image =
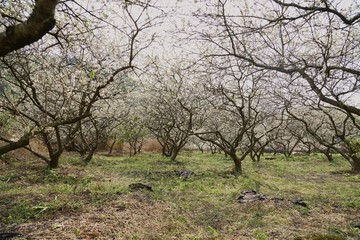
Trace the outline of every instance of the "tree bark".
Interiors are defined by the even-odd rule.
[[[130,147],[129,152],[130,157],[136,155],[138,153],[137,150],[137,141],[138,143],[137,139],[130,139],[129,138],[128,143]]]
[[[116,142],[116,138],[115,140],[113,140],[112,144],[110,146],[109,150],[108,155],[111,156],[114,146]]]
[[[96,147],[92,147],[86,156],[83,160],[87,165],[90,161],[91,161],[96,150]]]
[[[237,175],[241,175],[242,173],[242,165],[241,161],[237,158],[232,160],[234,160],[234,174]]]
[[[327,159],[329,162],[333,162],[334,161],[333,157],[331,153],[324,153],[327,158]]]
[[[57,153],[55,154],[51,154],[50,157],[50,161],[48,162],[48,166],[50,169],[54,169],[58,167],[59,165],[59,159],[61,154]]]
[[[355,173],[360,174],[360,157],[356,156],[354,156],[350,159],[352,159],[352,171]]]
[[[2,57],[13,51],[17,50],[37,41],[43,37],[47,33],[55,26],[55,21],[54,17],[55,13],[55,8],[58,3],[58,0],[35,0],[35,6],[32,13],[29,18],[25,21],[19,24],[8,27],[5,32],[0,33],[0,57]]]
[[[168,144],[164,144],[162,148],[162,155],[166,157],[171,157],[172,155],[173,150],[172,147],[171,148]]]
[[[48,167],[51,169],[57,168],[59,165],[59,159],[64,150],[59,128],[58,126],[54,128],[56,134],[55,142],[52,142],[50,137],[48,133],[44,131],[45,132],[41,132],[41,134],[46,145],[48,151],[49,159],[47,163],[48,163]]]
[[[237,175],[241,175],[242,173],[242,161],[235,155],[237,154],[229,154],[234,163],[234,174]]]
[[[334,161],[333,158],[331,151],[331,150],[332,149],[328,148],[327,149],[322,151],[322,152],[327,158],[329,162],[333,162]]]
[[[11,151],[27,146],[29,143],[30,138],[28,134],[26,134],[23,136],[17,141],[16,142],[10,141],[6,142],[9,143],[5,145],[1,147],[0,148],[0,155],[5,154]]]
[[[180,150],[180,148],[173,148],[173,150],[171,154],[171,161],[175,162],[176,160],[176,158]]]

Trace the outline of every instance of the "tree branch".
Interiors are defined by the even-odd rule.
[[[281,6],[288,7],[292,7],[306,11],[315,12],[324,12],[331,13],[335,15],[341,19],[345,24],[350,25],[354,24],[354,23],[360,19],[360,13],[359,13],[354,16],[350,18],[348,18],[341,13],[337,10],[329,7],[329,5],[325,3],[325,7],[311,6],[304,6],[294,3],[286,3],[282,1],[278,0],[272,0],[276,3]]]
[[[25,21],[19,24],[8,27],[4,32],[0,33],[0,57],[2,57],[13,51],[17,50],[37,41],[40,39],[55,26],[55,21],[54,17],[55,13],[55,8],[58,3],[58,0],[37,0],[34,8],[32,13],[29,18]]]

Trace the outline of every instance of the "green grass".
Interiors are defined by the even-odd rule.
[[[95,230],[105,239],[119,238],[124,239],[296,239],[360,239],[360,231],[351,225],[360,222],[360,176],[347,173],[350,165],[338,156],[331,164],[318,155],[287,158],[278,155],[276,160],[261,160],[259,167],[254,167],[249,158],[244,161],[244,174],[237,177],[231,174],[232,162],[223,155],[193,152],[184,152],[179,157],[177,163],[171,163],[168,159],[156,154],[144,154],[133,157],[97,157],[85,167],[76,158],[70,157],[64,158],[59,169],[49,170],[39,163],[24,163],[16,162],[10,165],[2,165],[0,176],[0,229],[21,229],[30,236],[38,236],[43,228],[52,229],[57,239],[79,239],[88,236],[89,232],[79,219],[87,219],[89,225],[96,220],[96,224],[103,223],[103,227]],[[241,204],[236,201],[242,190],[253,189],[270,199],[263,202]],[[153,192],[141,191],[133,192],[127,187],[136,181],[153,186]],[[183,170],[192,170],[195,174],[185,181],[180,178],[178,172]],[[302,199],[308,204],[308,208],[295,205],[288,200]],[[30,231],[31,226],[37,226],[38,231]],[[66,231],[69,236],[61,238]]]

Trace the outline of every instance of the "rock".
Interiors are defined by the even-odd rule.
[[[134,191],[137,190],[144,190],[153,191],[152,186],[141,183],[133,183],[129,185],[129,188]]]
[[[192,174],[193,176],[194,172],[185,170],[180,172],[180,176],[185,182]]]
[[[308,208],[306,207],[308,207],[306,203],[301,199],[296,199],[298,200],[290,200],[293,204],[298,205],[304,207]]]
[[[240,196],[237,198],[238,202],[242,203],[258,201],[262,201],[266,199],[265,196],[256,193],[256,191],[252,190],[245,190],[247,191],[242,191]]]
[[[4,233],[0,233],[0,240],[4,240],[11,239],[13,238],[22,236],[21,234],[12,232],[2,232]]]
[[[355,223],[350,225],[353,227],[354,228],[360,229],[360,223]]]
[[[247,191],[242,191],[240,196],[237,199],[238,202],[243,203],[259,201],[267,200],[269,201],[273,201],[274,203],[278,203],[284,201],[288,201],[294,204],[294,205],[298,205],[303,207],[308,208],[307,204],[301,199],[297,199],[293,200],[276,197],[274,198],[267,198],[263,195],[259,194],[254,190],[245,190]]]

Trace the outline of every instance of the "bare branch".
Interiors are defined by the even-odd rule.
[[[54,17],[55,13],[55,8],[58,3],[58,0],[36,0],[35,6],[31,15],[26,21],[19,24],[8,27],[5,32],[0,33],[0,58],[11,52],[19,49],[23,47],[39,40],[55,26],[55,21]]]

